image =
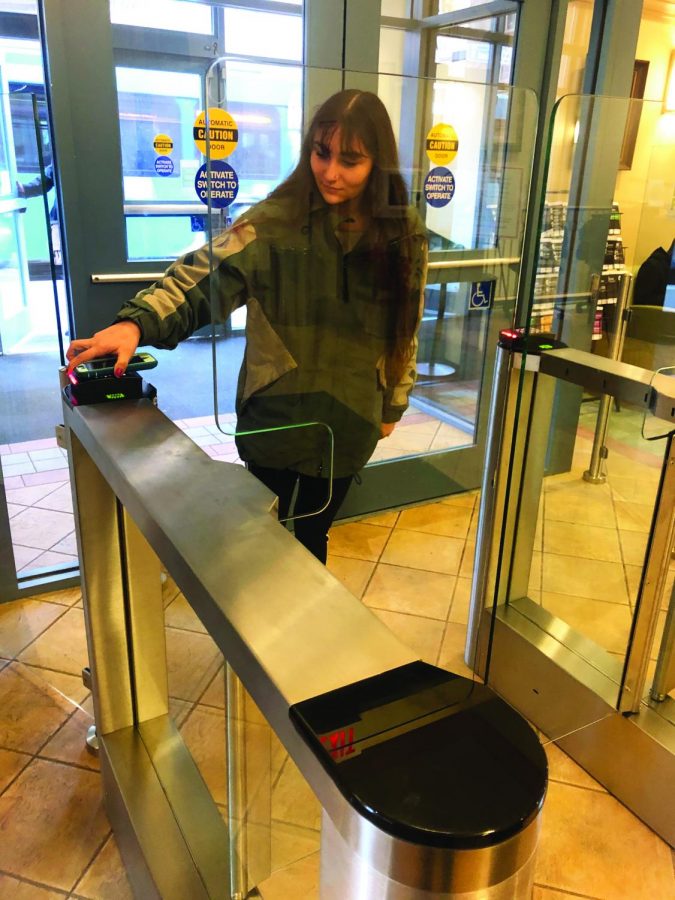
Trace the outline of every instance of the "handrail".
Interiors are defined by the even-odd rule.
[[[484,257],[486,258],[469,259],[429,261],[428,266],[428,270],[437,270],[461,268],[467,268],[479,266],[520,264],[522,257]]]
[[[469,268],[480,266],[503,264],[516,264],[521,262],[520,257],[511,257],[497,258],[485,257],[487,258],[437,261],[428,262],[428,270],[439,270]],[[104,284],[147,281],[151,282],[161,279],[164,273],[113,273],[91,274],[91,283]]]
[[[661,373],[652,371],[616,360],[569,348],[542,352],[539,365],[540,372],[583,387],[587,390],[616,397],[651,411],[656,417],[675,422],[675,379]]]
[[[209,211],[208,207],[200,202],[192,203],[188,202],[176,203],[154,202],[156,203],[125,203],[123,207],[124,215],[129,216],[164,216],[187,215],[197,215],[206,216]],[[261,198],[248,198],[238,195],[237,204],[252,204]],[[227,209],[212,208],[211,213],[215,217],[223,213],[227,214]]]
[[[156,272],[152,273],[141,272],[135,273],[131,273],[97,274],[91,274],[91,282],[95,284],[107,284],[137,282],[152,282],[160,280],[164,276],[165,272]]]

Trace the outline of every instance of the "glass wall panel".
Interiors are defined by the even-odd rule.
[[[169,261],[202,247],[206,240],[209,214],[222,227],[268,193],[289,170],[297,152],[300,127],[302,81],[299,68],[273,62],[302,57],[302,3],[293,3],[296,12],[277,12],[277,3],[253,11],[231,3],[159,3],[151,14],[132,5],[111,4],[121,154],[127,258],[130,263],[150,263],[158,275]],[[195,137],[200,117],[206,115],[206,74],[224,45],[235,54],[228,59],[226,92],[227,108],[241,128],[240,153],[245,151],[251,163],[239,183],[237,200],[227,209],[208,209],[197,193],[197,175],[204,155]],[[210,347],[200,331],[174,351],[154,350],[160,362],[151,379],[159,391],[163,410],[182,423],[191,437],[219,458],[228,458],[229,443],[221,441],[210,421]],[[243,310],[227,322],[233,382],[244,347],[237,336],[246,321]],[[191,372],[191,390],[182,389],[184,372]],[[195,32],[212,35],[211,43],[194,36]],[[176,33],[166,35],[170,22]]]

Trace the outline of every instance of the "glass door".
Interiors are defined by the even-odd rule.
[[[65,210],[70,239],[87,253],[72,254],[70,264],[77,297],[78,333],[89,334],[111,319],[125,300],[152,282],[176,255],[203,244],[209,216],[218,228],[263,197],[290,171],[296,158],[305,115],[327,92],[353,80],[379,92],[393,119],[411,204],[421,212],[431,233],[429,281],[419,339],[420,378],[409,413],[391,437],[380,443],[359,487],[348,497],[343,515],[352,515],[472,488],[478,484],[495,334],[513,319],[537,115],[533,93],[487,83],[453,81],[444,76],[355,75],[326,69],[319,83],[302,66],[303,5],[259,3],[254,11],[236,3],[155,2],[152,21],[133,4],[118,3],[80,10],[77,26],[97,35],[97,45],[106,49],[96,73],[101,96],[89,98],[99,108],[117,103],[120,122],[105,121],[88,139],[78,150],[78,163],[60,158],[65,180],[79,197],[78,209]],[[152,376],[162,408],[215,457],[236,461],[236,450],[216,429],[210,399],[210,348],[200,331],[173,351],[157,350],[160,364]],[[230,159],[239,179],[238,195],[229,207],[208,210],[198,195],[196,174],[206,155],[194,139],[199,116],[207,111],[205,80],[209,66],[218,58],[227,59],[227,105],[241,136]],[[237,373],[243,353],[243,312],[220,326],[227,377],[219,385],[219,414],[233,413]],[[53,59],[55,90],[70,79],[88,83],[85,60],[74,46],[72,57]],[[509,34],[496,41],[501,61],[479,71],[486,81],[506,72]],[[70,41],[56,12],[46,3],[47,39]],[[87,176],[103,164],[122,175],[105,183]],[[457,149],[444,156],[439,150],[446,130]],[[432,190],[436,176],[453,185],[452,193]],[[56,138],[62,121],[56,96]]]
[[[400,73],[401,77],[379,74],[377,91],[394,110],[402,96],[399,138],[401,156],[414,172],[412,194],[429,228],[430,263],[423,320],[419,336],[418,375],[409,410],[390,437],[380,442],[357,488],[353,488],[342,510],[347,516],[475,488],[479,483],[496,340],[499,329],[513,323],[527,198],[534,152],[536,107],[534,95],[508,86],[513,78],[513,53],[520,12],[515,4],[432,3],[424,8],[429,18],[414,22],[416,6],[394,3],[383,5],[379,57],[380,73]],[[435,168],[447,169],[456,180],[457,192],[445,208],[425,199],[423,187]],[[447,125],[457,139],[458,151],[452,160],[437,162],[425,141],[434,139],[435,124]]]
[[[78,565],[65,451],[58,445],[55,430],[62,417],[57,369],[63,361],[61,328],[68,329],[60,261],[55,199],[51,201],[55,219],[50,219],[50,201],[54,184],[48,144],[42,142],[40,96],[29,92],[17,76],[27,71],[9,67],[11,93],[0,94],[0,129],[2,133],[2,168],[0,172],[1,214],[0,289],[0,376],[3,386],[0,401],[0,449],[2,460],[2,487],[0,499],[0,527],[2,550],[0,573],[0,602],[40,590],[53,579],[66,586],[77,576]]]
[[[25,239],[19,216],[26,212],[26,204],[18,194],[16,161],[12,137],[8,130],[11,117],[9,95],[3,92],[0,116],[0,257],[2,261],[0,272],[2,287],[0,294],[0,353],[12,352],[25,335],[30,317],[27,286],[28,278]],[[30,97],[26,97],[27,107],[30,110]],[[3,82],[2,70],[0,70],[0,86]]]
[[[496,339],[499,330],[512,324],[518,286],[525,219],[536,128],[537,104],[533,94],[519,89],[441,79],[410,79],[379,75],[378,91],[391,107],[399,129],[403,158],[415,160],[408,173],[412,189],[411,196],[426,224],[429,240],[429,263],[423,317],[419,333],[418,376],[408,411],[390,437],[380,443],[363,476],[363,484],[352,494],[360,509],[371,510],[408,503],[479,486]],[[457,149],[445,157],[439,147],[445,134],[455,141]],[[437,179],[451,179],[453,194],[433,190]],[[470,116],[457,116],[458,109],[471,110]],[[402,124],[415,121],[415,132]]]

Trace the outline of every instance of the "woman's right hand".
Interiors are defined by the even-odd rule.
[[[116,362],[114,371],[115,377],[121,377],[125,372],[130,359],[134,354],[140,341],[141,333],[139,326],[129,319],[114,324],[96,333],[90,338],[72,340],[68,348],[66,354],[68,361],[68,374],[77,365],[98,358],[108,356],[116,356]]]

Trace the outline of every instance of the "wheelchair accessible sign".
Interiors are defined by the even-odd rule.
[[[474,282],[471,285],[471,291],[469,299],[469,310],[481,310],[490,309],[493,303],[495,282],[494,280],[486,280],[488,281]]]

